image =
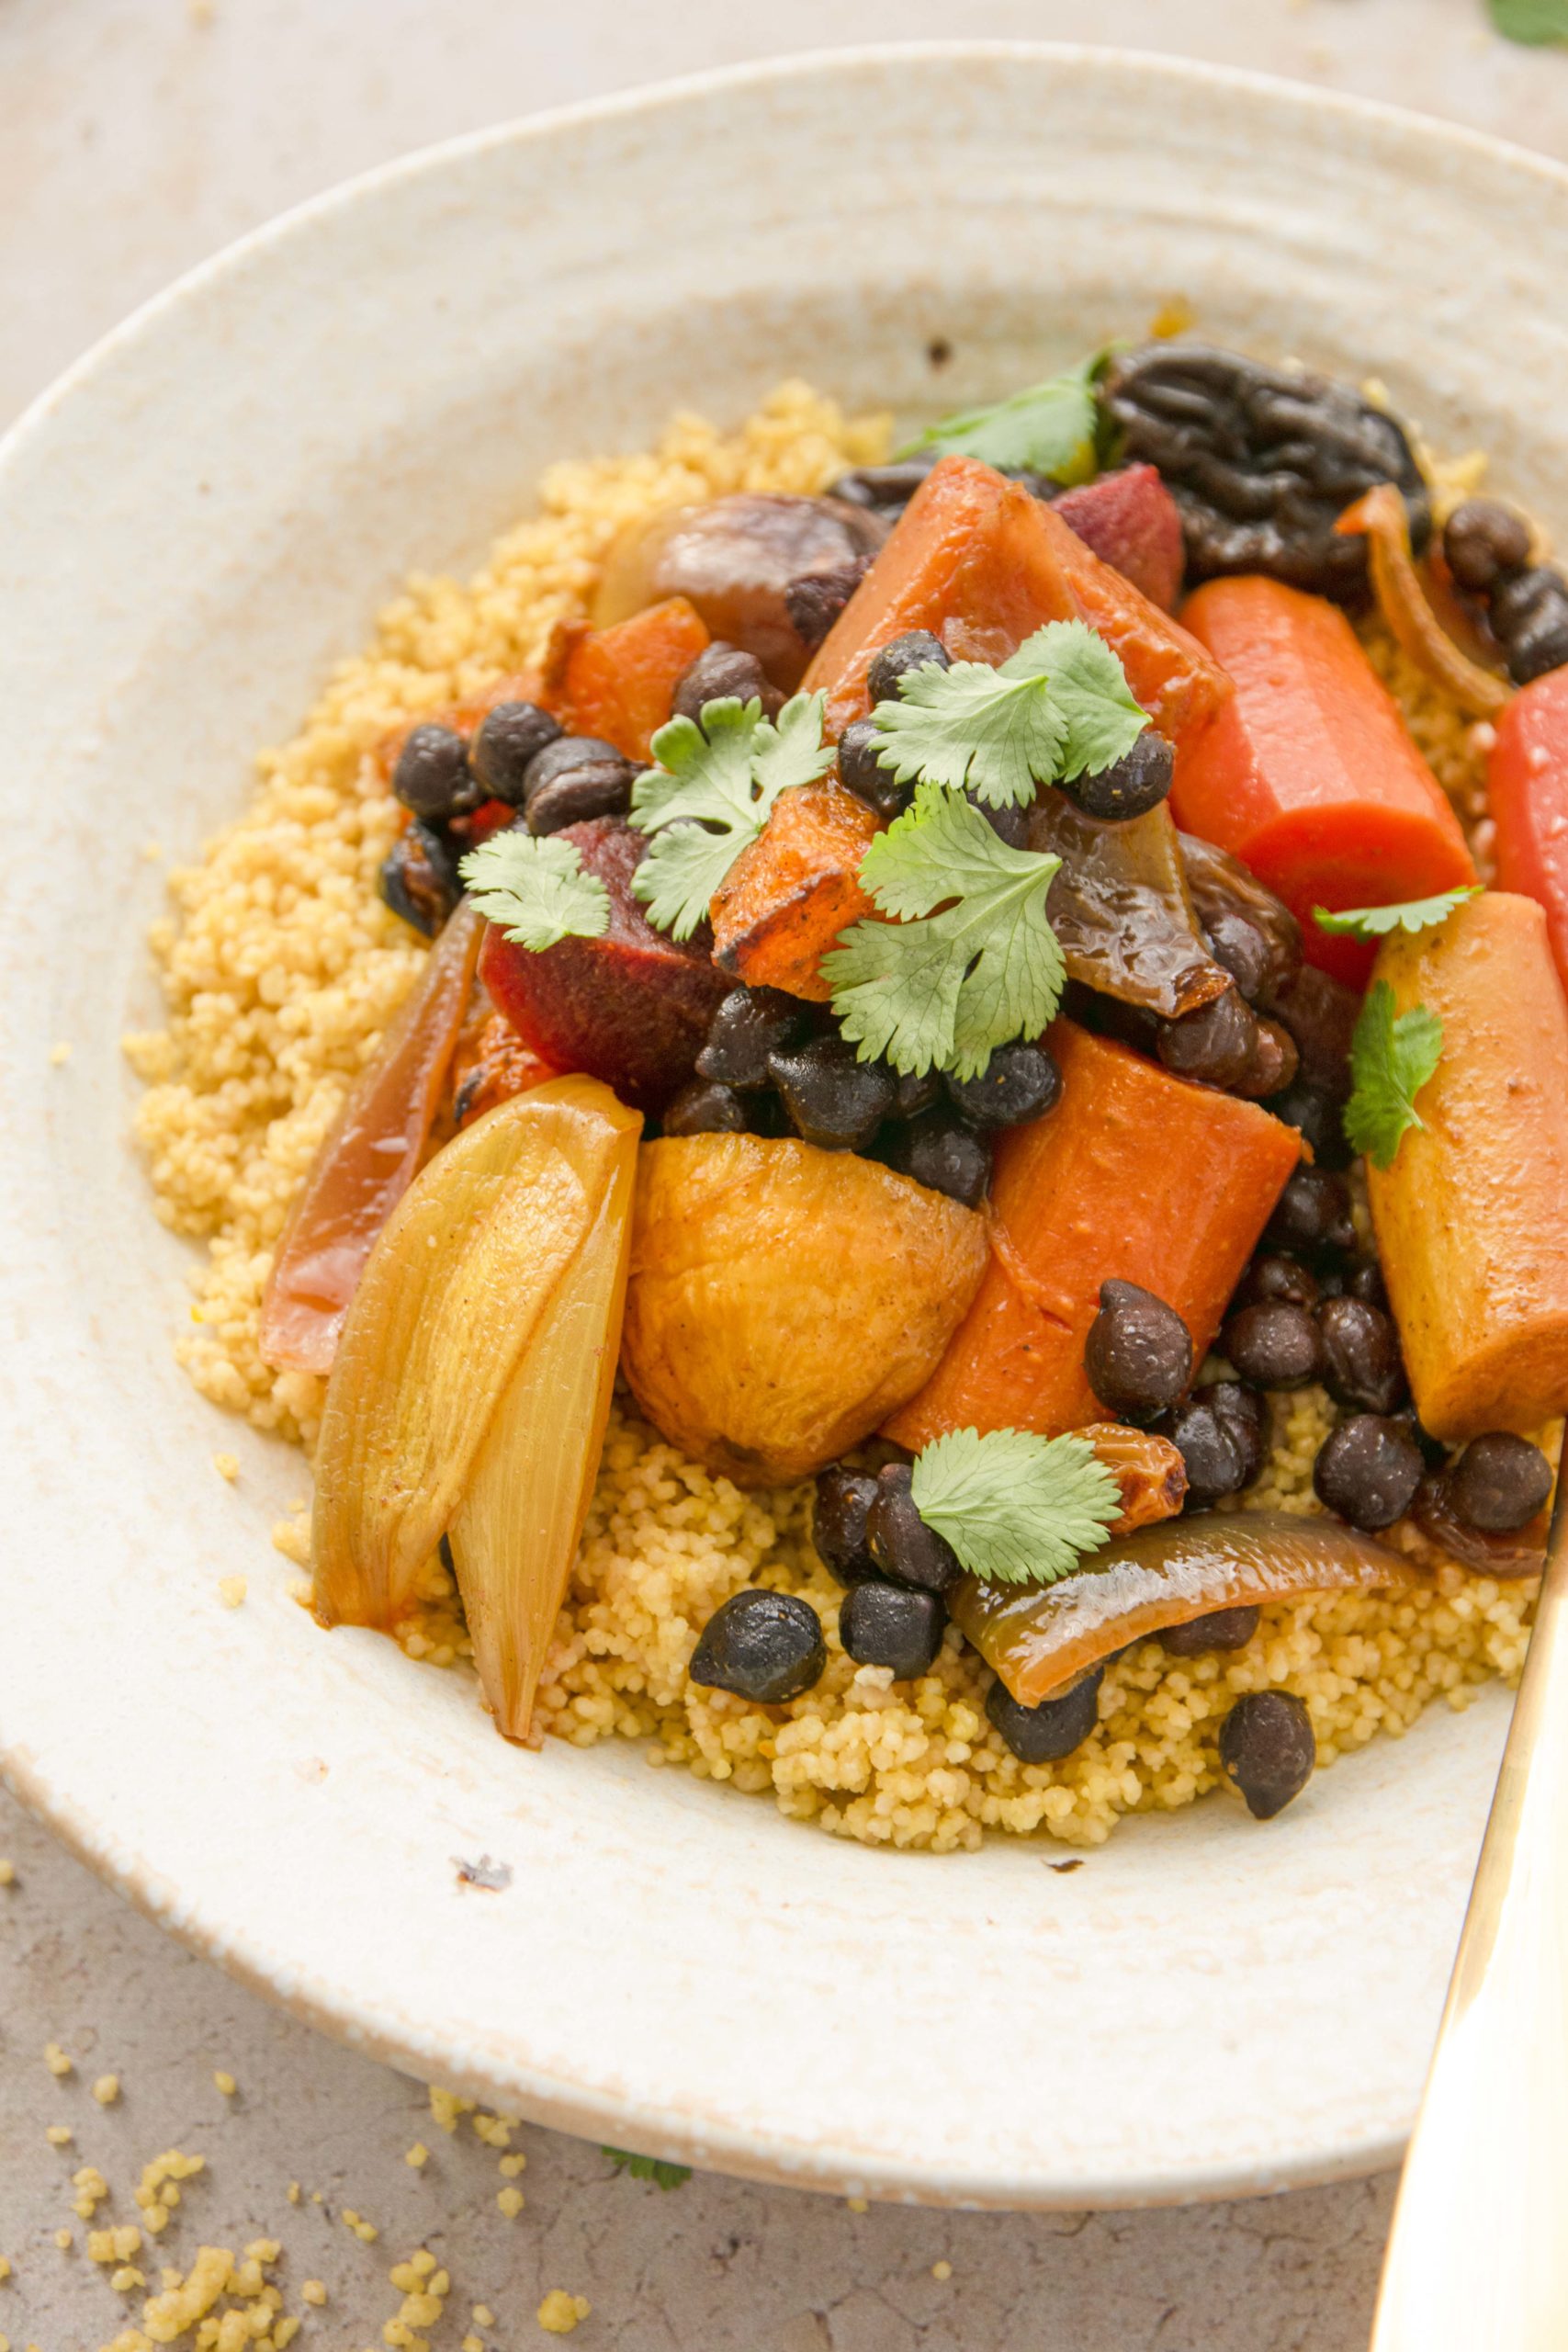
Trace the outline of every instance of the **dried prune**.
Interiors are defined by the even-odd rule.
[[[1392,482],[1404,496],[1416,550],[1423,548],[1430,532],[1430,508],[1418,468],[1402,426],[1349,388],[1312,374],[1275,368],[1240,354],[1179,342],[1145,346],[1112,363],[1101,396],[1127,458],[1153,463],[1172,492],[1182,515],[1189,582],[1223,574],[1261,572],[1304,590],[1355,603],[1366,594],[1367,541],[1335,534],[1335,520],[1356,497],[1378,483]]]

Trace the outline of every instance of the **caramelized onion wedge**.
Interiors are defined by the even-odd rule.
[[[374,1242],[419,1168],[468,1005],[484,923],[466,899],[457,907],[319,1151],[281,1237],[264,1295],[259,1342],[261,1354],[273,1366],[325,1375],[332,1369],[346,1310]]]
[[[317,1455],[313,1540],[316,1614],[323,1623],[352,1623],[389,1629],[411,1610],[421,1571],[456,1515],[493,1419],[558,1291],[591,1236],[625,1159],[634,1151],[642,1122],[594,1080],[558,1078],[502,1104],[436,1154],[399,1205],[372,1250],[348,1314],[328,1391]]]
[[[1207,952],[1190,895],[1177,833],[1168,808],[1162,805],[1135,819],[1120,821],[1096,820],[1081,813],[1057,789],[1043,788],[1030,812],[1028,845],[1032,851],[1056,854],[1063,864],[1051,887],[1047,911],[1072,979],[1164,1018],[1176,1018],[1217,998],[1230,986],[1230,976]]]
[[[629,1116],[618,1138],[592,1227],[532,1332],[475,1460],[448,1536],[482,1687],[500,1730],[509,1738],[526,1741],[540,1668],[561,1604],[593,1488],[612,1396],[625,1302],[640,1121]]]
[[[1495,717],[1512,697],[1508,683],[1472,662],[1443,629],[1427,598],[1412,557],[1407,508],[1402,494],[1386,482],[1369,490],[1340,515],[1334,528],[1338,535],[1367,537],[1372,582],[1381,614],[1393,637],[1418,668],[1453,698],[1472,719]]]
[[[964,1579],[949,1604],[953,1620],[1019,1703],[1032,1706],[1133,1641],[1218,1610],[1317,1593],[1408,1587],[1417,1579],[1406,1559],[1337,1521],[1270,1512],[1204,1513],[1145,1528],[1110,1543],[1075,1571],[1048,1587],[1020,1589]]]

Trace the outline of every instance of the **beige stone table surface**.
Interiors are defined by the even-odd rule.
[[[0,2336],[18,2352],[90,2352],[132,2324],[141,2301],[88,2256],[88,2232],[141,2222],[133,2191],[147,2161],[175,2147],[207,2162],[137,2262],[155,2290],[161,2263],[186,2271],[199,2245],[281,2241],[274,2277],[304,2352],[346,2352],[427,2335],[434,2351],[544,2345],[536,2307],[555,2289],[589,2301],[576,2337],[585,2352],[1352,2352],[1364,2346],[1393,2183],[1356,2184],[1256,2203],[1140,2215],[969,2215],[871,2209],[708,2177],[671,2191],[616,2174],[601,2151],[533,2128],[443,2131],[421,2087],[316,2038],[176,1948],[119,1904],[0,1793],[0,1849],[16,1874],[0,1891]],[[1512,49],[1487,32],[1478,0],[1105,0],[1092,11],[1057,0],[0,0],[0,423],[143,296],[242,231],[350,173],[454,131],[651,78],[784,50],[948,35],[1090,38],[1251,65],[1427,108],[1568,156],[1568,54]],[[450,2276],[440,2320],[400,2332],[392,2267],[426,2246]],[[110,2191],[89,2222],[72,2176],[90,2165]],[[92,2086],[112,2073],[119,2097],[100,2105]],[[49,2043],[74,2062],[72,2073],[51,2072]],[[511,2215],[496,2200],[515,2188],[526,2201]]]

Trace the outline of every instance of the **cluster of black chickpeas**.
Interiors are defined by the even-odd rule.
[[[590,819],[626,814],[637,769],[614,745],[599,738],[568,735],[555,718],[532,701],[515,700],[498,703],[486,713],[469,739],[449,726],[431,721],[410,730],[392,772],[392,791],[412,818],[381,866],[380,893],[394,911],[429,937],[440,929],[461,894],[458,862],[469,845],[470,819],[488,803],[504,804],[536,836]]]
[[[1496,501],[1478,499],[1464,502],[1450,515],[1443,533],[1443,552],[1457,586],[1483,604],[1488,624],[1506,654],[1511,680],[1519,686],[1568,662],[1568,582],[1554,565],[1530,563],[1530,530],[1521,515]]]
[[[696,1077],[672,1099],[662,1118],[666,1136],[709,1132],[746,1132],[775,1136],[792,1133],[820,1148],[874,1155],[902,1173],[973,1207],[989,1182],[993,1136],[1002,1128],[1041,1116],[1054,1105],[1062,1089],[1058,1068],[1043,1045],[1020,1041],[997,1049],[981,1076],[967,1081],[931,1073],[912,1079],[882,1059],[862,1061],[836,1027],[829,1009],[773,989],[740,987],[721,1001],[696,1063]]]

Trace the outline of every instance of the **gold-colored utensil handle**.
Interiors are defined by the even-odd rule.
[[[1424,2099],[1404,2167],[1385,2266],[1371,2352],[1563,2352],[1568,2346],[1568,1515],[1560,1494],[1535,1626]]]

